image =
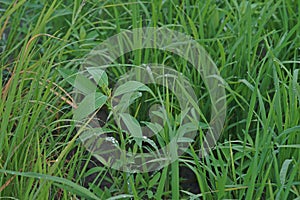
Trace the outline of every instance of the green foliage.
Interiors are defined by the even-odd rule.
[[[98,199],[179,199],[294,199],[300,197],[300,85],[299,81],[300,47],[300,2],[288,0],[271,1],[202,1],[198,0],[170,1],[96,1],[92,0],[56,1],[12,1],[0,0],[0,153],[0,197],[23,199],[68,199],[75,198]],[[110,111],[113,85],[130,67],[139,66],[145,63],[161,63],[172,67],[185,76],[194,89],[203,117],[199,123],[199,134],[190,145],[187,152],[169,166],[154,172],[135,174],[123,173],[102,165],[88,152],[78,139],[81,130],[76,129],[75,119],[87,118],[103,108]],[[227,110],[226,123],[217,145],[205,157],[199,158],[201,139],[208,127],[206,121],[210,121],[209,95],[199,74],[186,61],[171,53],[153,49],[136,50],[121,56],[105,71],[89,67],[82,74],[77,72],[86,55],[101,42],[121,31],[140,27],[166,27],[190,35],[206,49],[216,63],[224,80],[227,94]],[[135,132],[134,138],[118,129],[109,112],[105,118],[104,132],[118,139],[121,149],[129,148],[133,151],[153,151],[164,146],[171,140],[172,133],[193,127],[181,127],[177,114],[180,106],[175,95],[167,89],[130,81],[120,87],[115,96],[131,92],[130,113],[120,116],[130,132]],[[142,122],[138,123],[138,119],[145,119],[145,111],[156,101],[163,102],[166,112],[152,112],[160,118],[168,117],[165,124]],[[153,130],[161,130],[156,139],[141,139],[141,123]],[[72,92],[75,87],[85,96],[77,106]],[[194,177],[192,186],[187,183],[187,173]],[[183,168],[188,169],[188,173],[181,172]]]

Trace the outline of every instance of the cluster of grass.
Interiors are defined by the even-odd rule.
[[[67,1],[57,0],[51,1],[0,0],[0,133],[0,197],[22,199],[66,199],[75,198],[98,199],[145,199],[152,198],[177,199],[181,198],[196,199],[299,199],[300,193],[300,87],[299,80],[300,58],[300,2],[291,0],[247,1],[226,0],[222,1],[179,0],[163,1],[159,0],[145,1],[111,1],[81,0]],[[100,165],[79,141],[76,127],[72,117],[72,108],[75,104],[71,95],[73,88],[58,71],[61,69],[78,70],[86,54],[104,40],[124,30],[141,27],[164,27],[190,35],[205,48],[217,65],[224,82],[227,100],[227,115],[221,138],[207,156],[199,158],[197,144],[191,144],[186,153],[169,166],[155,172],[133,174],[119,171]],[[205,105],[208,94],[199,75],[189,67],[186,61],[168,53],[157,50],[138,50],[120,57],[116,62],[125,65],[139,66],[145,63],[164,63],[184,74],[194,89],[199,101],[200,108],[209,121],[210,107]],[[167,91],[163,96],[171,111],[179,107],[178,103]],[[108,72],[111,84],[115,83],[126,69],[120,68]],[[196,178],[190,188],[186,187],[188,181],[183,176],[181,169],[186,169]],[[114,123],[109,121],[106,126],[113,129]],[[175,126],[176,120],[171,121],[170,127]],[[136,118],[144,117],[137,113]]]

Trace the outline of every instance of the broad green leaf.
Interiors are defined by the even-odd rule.
[[[149,199],[153,199],[154,194],[153,193],[151,190],[147,190],[147,194]]]
[[[94,31],[89,32],[86,37],[88,38],[86,39],[93,40],[96,38],[97,38],[98,34],[99,35],[97,31],[96,30],[92,30]]]
[[[126,113],[121,113],[120,116],[121,119],[126,126],[129,132],[134,138],[134,139],[141,148],[142,143],[142,139],[143,135],[142,134],[142,130],[140,125],[138,121],[133,117],[130,114]]]
[[[85,97],[81,102],[78,107],[78,108],[74,110],[74,119],[79,120],[80,120],[86,117],[92,113],[99,108],[103,106],[107,99],[107,96],[106,96],[99,92],[95,92],[97,93],[91,93],[86,96]]]
[[[193,143],[194,141],[194,139],[186,137],[180,137],[179,139],[178,137],[177,143]]]
[[[81,25],[80,30],[80,34],[79,32],[80,40],[84,40],[86,37],[86,31],[83,25],[82,27]]]
[[[87,70],[93,77],[96,83],[101,87],[108,86],[108,77],[105,71],[101,69],[93,67],[88,67]]]
[[[137,99],[141,97],[141,93],[136,91],[132,93],[128,93],[124,94],[118,102],[117,105],[114,105],[114,109],[116,112],[120,112],[121,113],[126,111],[133,102]],[[113,100],[117,100],[119,99],[115,99]]]
[[[156,111],[152,111],[151,113],[152,117],[151,118],[159,117],[157,118],[160,119],[163,121],[167,120],[167,116],[166,111],[161,109],[162,110]]]
[[[116,90],[114,94],[114,96],[117,96],[136,91],[146,91],[150,93],[154,96],[155,96],[149,87],[148,87],[144,84],[140,82],[134,81],[129,81],[124,84],[120,85]]]
[[[85,131],[81,133],[80,138],[80,139],[83,143],[85,140],[91,139],[90,138],[95,136],[99,136],[106,133],[110,133],[114,132],[113,130],[103,127],[99,127],[97,128],[92,128]]]
[[[158,134],[163,128],[160,124],[155,122],[156,123],[148,122],[141,122],[144,124],[155,134]]]
[[[284,185],[286,181],[286,177],[288,170],[288,168],[290,164],[292,161],[292,159],[286,159],[283,164],[280,171],[280,181],[282,185]]]
[[[177,131],[177,135],[178,139],[182,137],[187,133],[194,132],[198,130],[198,127],[193,123],[187,123],[185,124],[180,126],[178,130]]]
[[[58,69],[59,73],[63,76],[64,79],[74,87],[81,91],[82,92],[86,95],[92,93],[96,91],[96,86],[92,81],[81,74],[77,72],[75,72],[69,69],[65,69],[61,68],[63,69]]]

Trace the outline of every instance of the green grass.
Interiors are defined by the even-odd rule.
[[[300,53],[300,1],[285,0],[273,1],[238,1],[234,0],[216,1],[179,1],[175,0],[167,1],[102,1],[87,0],[61,1],[16,1],[0,0],[0,104],[0,197],[22,199],[69,199],[73,198],[98,199],[270,199],[299,199],[300,195]],[[164,27],[190,35],[204,47],[216,64],[225,83],[227,110],[226,120],[221,136],[216,146],[203,158],[198,158],[200,136],[191,144],[185,153],[169,166],[154,172],[133,174],[112,169],[97,162],[78,139],[80,132],[75,126],[72,109],[76,106],[72,95],[73,87],[61,71],[65,70],[69,72],[78,70],[86,55],[104,40],[122,31],[141,27]],[[124,73],[133,67],[148,63],[158,63],[170,66],[185,76],[194,89],[202,114],[201,123],[205,124],[210,118],[209,95],[199,74],[183,59],[171,53],[155,49],[141,49],[126,54],[118,58],[107,71],[108,83],[99,89],[109,98],[114,85]],[[167,111],[168,120],[162,131],[162,136],[154,141],[160,148],[169,142],[181,122],[176,114],[180,105],[170,89],[149,85],[154,94],[142,91],[146,99],[140,100],[136,99],[130,108],[136,119],[146,120],[144,114],[150,102],[162,100]],[[122,132],[113,121],[109,120],[104,127],[119,139],[121,149],[127,147],[140,152],[145,150]],[[195,178],[194,187],[198,187],[200,192],[194,193],[186,187],[187,183],[181,171],[183,167],[188,168]],[[92,174],[96,176],[87,184],[84,180]],[[104,105],[110,109],[111,104],[108,100]],[[202,129],[198,132],[203,135]]]

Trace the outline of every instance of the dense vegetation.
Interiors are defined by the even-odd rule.
[[[145,1],[112,1],[80,0],[68,1],[57,0],[51,1],[23,0],[0,0],[0,92],[0,197],[22,199],[69,199],[73,198],[100,199],[162,199],[292,199],[300,197],[300,87],[299,80],[300,58],[300,2],[291,0],[247,1],[227,0],[223,1],[177,0],[163,1],[159,0]],[[142,27],[164,27],[189,35],[206,49],[218,68],[226,89],[227,114],[221,137],[206,157],[198,158],[198,148],[199,137],[178,160],[158,171],[141,173],[131,173],[115,170],[104,165],[88,152],[78,138],[76,124],[72,118],[74,105],[72,94],[74,88],[63,72],[67,73],[78,70],[86,55],[104,40],[122,31]],[[125,73],[128,67],[141,66],[146,63],[162,63],[172,67],[185,76],[194,90],[204,117],[209,121],[210,111],[208,93],[198,73],[183,59],[169,52],[150,49],[143,49],[128,53],[115,60],[121,67],[107,71],[109,85],[105,90],[108,94],[121,75]],[[153,94],[162,98],[169,110],[169,128],[176,127],[175,110],[180,106],[175,97],[164,88],[160,88]],[[130,107],[137,120],[147,120],[144,115],[146,107],[140,106],[146,99],[138,100]],[[107,120],[105,126],[116,133],[119,131],[112,120]],[[108,113],[110,108],[109,103],[105,103],[102,108]]]

